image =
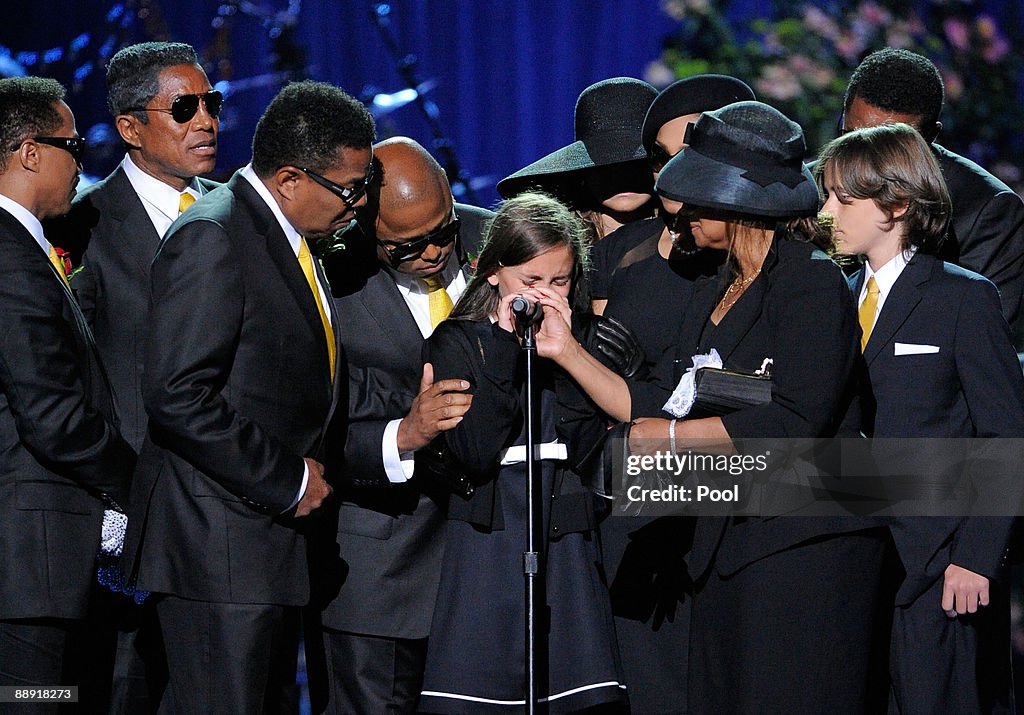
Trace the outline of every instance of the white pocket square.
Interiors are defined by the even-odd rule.
[[[939,346],[920,344],[913,344],[896,342],[894,348],[894,355],[899,356],[925,354],[932,354],[940,352]]]

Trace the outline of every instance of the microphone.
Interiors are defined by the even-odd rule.
[[[532,302],[520,295],[513,299],[510,305],[516,323],[517,331],[522,332],[525,328],[534,324],[540,319],[543,314],[543,309],[541,304]]]

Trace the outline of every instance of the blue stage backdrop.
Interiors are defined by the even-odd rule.
[[[226,82],[228,101],[223,118],[217,173],[223,176],[249,160],[249,144],[257,117],[288,76],[333,82],[369,103],[375,95],[389,95],[393,108],[375,107],[379,136],[409,135],[426,145],[447,167],[446,145],[450,147],[478,203],[489,206],[498,200],[493,185],[502,177],[573,140],[573,110],[577,96],[588,84],[618,75],[642,77],[647,65],[660,56],[662,40],[677,26],[656,0],[638,2],[547,0],[504,2],[464,0],[401,0],[387,4],[355,0],[263,0],[256,2],[216,2],[212,0],[47,0],[43,3],[15,0],[0,30],[0,45],[10,49],[10,57],[0,59],[0,74],[22,67],[30,73],[56,77],[73,89],[69,99],[81,131],[95,141],[113,139],[111,122],[104,105],[103,64],[119,46],[149,39],[170,39],[189,42],[201,53],[212,83]],[[117,141],[91,155],[86,168],[91,175],[104,176],[121,156]],[[409,84],[419,84],[421,103],[409,100]],[[427,121],[424,109],[435,116]]]
[[[427,146],[450,171],[457,196],[487,207],[498,201],[493,186],[502,177],[573,140],[573,110],[577,96],[587,85],[612,76],[644,77],[664,86],[677,74],[711,70],[735,73],[804,125],[812,152],[832,137],[846,79],[862,55],[879,45],[907,42],[930,55],[944,72],[948,89],[942,143],[984,164],[1020,191],[1024,188],[1024,135],[1020,130],[1024,29],[1024,9],[1009,0],[913,0],[864,0],[816,5],[795,0],[639,0],[631,3],[608,0],[397,0],[392,3],[343,0],[8,0],[0,33],[0,74],[23,72],[56,77],[72,89],[68,100],[93,147],[85,168],[94,176],[106,175],[122,154],[105,107],[104,63],[118,47],[147,39],[173,39],[191,43],[200,53],[212,82],[227,93],[216,178],[222,178],[247,161],[255,120],[284,81],[309,77],[337,84],[374,107],[380,137],[407,134]]]

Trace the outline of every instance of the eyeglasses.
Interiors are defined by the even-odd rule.
[[[660,172],[664,166],[674,155],[668,153],[664,148],[659,145],[655,144],[648,153],[648,160],[653,172]]]
[[[296,167],[314,181],[340,198],[348,209],[352,211],[356,210],[356,204],[366,192],[374,178],[374,164],[372,160],[363,179],[351,188],[342,186],[311,170],[303,167]]]
[[[385,249],[389,256],[392,266],[396,267],[402,263],[419,258],[427,248],[431,245],[443,248],[452,243],[459,234],[461,220],[453,214],[449,222],[430,233],[401,242],[388,241],[377,239],[377,243]]]
[[[130,108],[125,111],[148,111],[169,112],[176,123],[183,124],[190,122],[198,111],[200,101],[201,99],[210,117],[214,119],[218,118],[223,105],[223,94],[219,91],[213,90],[200,94],[186,94],[180,95],[173,100],[170,108],[156,108],[140,107]]]
[[[44,144],[62,149],[71,154],[77,164],[82,164],[82,162],[87,145],[86,139],[79,137],[63,137],[35,136],[31,139],[38,143]],[[22,145],[19,144],[11,149],[11,151],[18,151]]]

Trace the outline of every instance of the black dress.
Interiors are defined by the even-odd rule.
[[[642,514],[630,516],[616,514],[601,523],[600,530],[605,568],[608,574],[617,636],[632,712],[648,715],[674,715],[688,712],[687,680],[691,584],[684,559],[692,541],[694,519],[683,517],[650,518]],[[672,353],[678,337],[677,326],[693,294],[694,279],[714,273],[724,254],[718,251],[701,251],[690,257],[673,252],[668,260],[659,253],[658,245],[665,223],[657,218],[626,224],[596,245],[592,252],[592,297],[608,300],[603,314],[617,319],[632,331],[644,353],[647,372],[653,370],[665,354]]]
[[[431,630],[420,710],[429,713],[512,713],[525,711],[525,627],[523,553],[526,549],[526,466],[522,463],[499,465],[504,449],[525,443],[520,347],[513,336],[496,325],[446,320],[427,342],[423,357],[433,363],[435,379],[463,378],[471,382],[474,401],[461,424],[444,434],[447,447],[479,485],[471,499],[452,496],[440,587]],[[541,564],[537,603],[539,712],[564,713],[625,699],[606,586],[602,577],[595,527],[594,496],[585,488],[579,476],[569,469],[580,434],[577,409],[569,403],[582,404],[568,379],[554,374],[548,361],[538,360],[535,378],[540,398],[539,442],[561,441],[569,447],[567,460],[541,460],[540,510]]]
[[[652,370],[662,355],[675,344],[676,334],[670,327],[676,325],[692,294],[694,279],[713,274],[724,256],[723,252],[707,250],[684,256],[673,250],[668,260],[659,254],[658,245],[664,225],[661,219],[652,218],[624,225],[594,246],[591,256],[592,264],[590,283],[592,298],[608,300],[603,314],[617,319],[629,328],[645,352],[646,363]]]

